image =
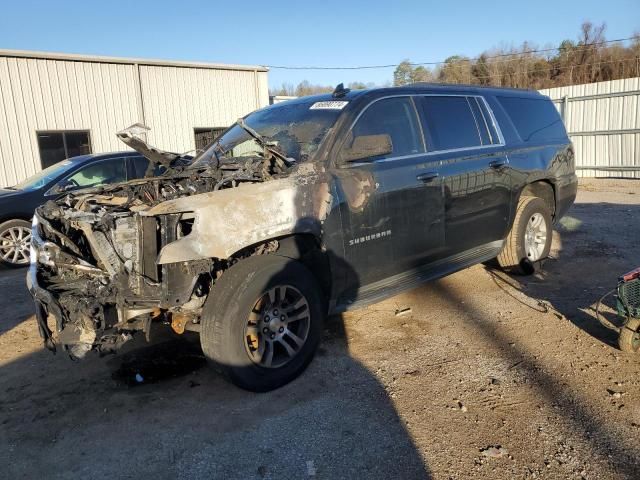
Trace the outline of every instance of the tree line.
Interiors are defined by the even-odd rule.
[[[563,40],[557,48],[538,49],[533,43],[525,42],[520,47],[496,48],[484,52],[476,58],[455,55],[436,65],[415,65],[407,58],[397,66],[393,74],[393,85],[399,86],[420,82],[458,83],[539,89],[636,77],[640,77],[640,34],[635,34],[627,46],[614,42],[607,43],[605,35],[606,24],[596,25],[590,22],[583,22],[577,40]],[[302,96],[333,91],[334,86],[315,85],[305,80],[296,85],[284,84],[279,88],[271,91],[271,95],[285,95]],[[347,86],[353,89],[370,88],[374,86],[390,86],[391,82],[381,85],[362,82],[353,82]]]

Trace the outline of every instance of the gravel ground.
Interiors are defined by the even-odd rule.
[[[194,337],[177,340],[160,328],[149,345],[139,338],[118,355],[74,363],[64,356],[42,351],[22,271],[0,271],[0,461],[2,478],[306,479],[383,479],[640,478],[640,357],[621,353],[616,346],[616,332],[597,321],[594,310],[597,300],[616,283],[617,276],[640,264],[640,181],[591,180],[582,183],[577,202],[555,232],[552,256],[540,274],[530,277],[511,277],[481,264],[370,307],[331,319],[319,354],[303,377],[276,392],[258,395],[236,389],[206,368]],[[611,298],[605,300],[604,317],[615,322]],[[135,372],[145,376],[143,384],[134,384]],[[397,309],[411,308],[402,315],[394,315]]]

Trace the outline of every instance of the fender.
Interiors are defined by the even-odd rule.
[[[157,263],[164,264],[208,258],[228,258],[236,252],[248,246],[271,239],[292,234],[309,233],[321,238],[322,224],[328,213],[332,199],[330,192],[328,176],[323,173],[319,174],[312,172],[256,184],[242,184],[237,187],[167,201],[139,214],[143,216],[155,216],[180,213],[194,220],[191,232],[184,237],[163,247],[158,256]]]

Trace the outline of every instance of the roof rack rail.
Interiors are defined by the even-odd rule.
[[[451,88],[459,87],[468,88],[491,89],[515,90],[518,91],[536,91],[535,89],[527,88],[505,87],[490,85],[470,84],[456,83],[434,82],[417,82],[399,86],[398,88],[425,87],[453,87]]]

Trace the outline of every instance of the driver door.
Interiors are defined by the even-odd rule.
[[[439,162],[431,162],[426,153],[425,144],[414,101],[410,95],[377,100],[367,106],[348,134],[341,150],[336,184],[341,214],[345,256],[353,276],[347,280],[347,293],[386,280],[394,275],[410,272],[438,258],[444,245],[444,209],[441,182],[438,174]],[[388,137],[391,147],[389,152],[355,159],[352,152],[345,154],[352,145],[358,144],[358,137]]]

